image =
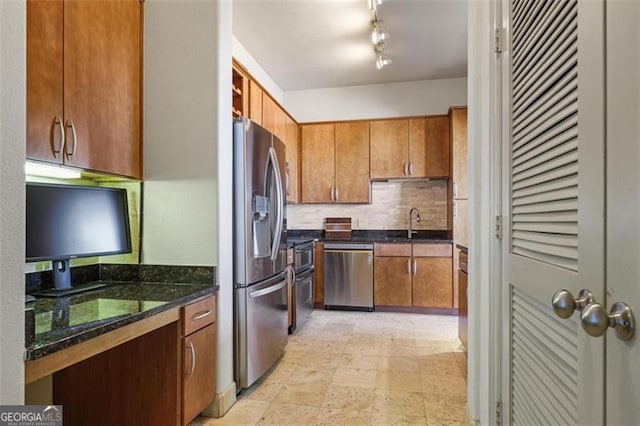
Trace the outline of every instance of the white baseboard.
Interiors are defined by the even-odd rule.
[[[236,384],[233,380],[230,385],[226,389],[221,392],[217,394],[214,400],[202,413],[203,416],[206,417],[218,418],[223,417],[226,413],[233,405],[236,401]]]

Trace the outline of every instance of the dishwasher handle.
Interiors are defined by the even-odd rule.
[[[362,251],[366,250],[371,251],[373,250],[373,244],[367,243],[325,243],[324,248],[325,252],[333,250],[336,251]]]
[[[364,254],[368,254],[373,257],[373,251],[371,250],[348,250],[344,249],[326,250],[325,248],[324,252],[325,254],[330,253],[343,253]]]

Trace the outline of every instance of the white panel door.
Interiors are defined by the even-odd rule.
[[[600,0],[510,0],[505,11],[508,15],[508,49],[503,55],[503,86],[509,94],[503,121],[509,128],[505,151],[508,157],[505,173],[505,214],[508,224],[503,242],[506,246],[506,281],[508,298],[505,313],[508,337],[505,341],[509,381],[506,396],[504,417],[510,425],[541,425],[604,424],[604,340],[590,337],[582,329],[577,312],[566,321],[553,314],[551,300],[554,293],[563,287],[576,296],[581,288],[589,288],[599,302],[604,300],[605,220],[604,2]]]

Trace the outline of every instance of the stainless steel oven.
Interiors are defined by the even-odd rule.
[[[295,280],[293,287],[293,311],[291,331],[299,330],[305,325],[313,309],[314,283],[315,270],[314,267],[314,244],[312,240],[294,245],[295,256],[294,261]]]
[[[303,271],[314,267],[314,245],[313,241],[309,241],[301,244],[294,245],[295,250],[294,267],[297,272]]]

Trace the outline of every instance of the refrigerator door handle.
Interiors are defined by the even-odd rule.
[[[284,200],[282,182],[277,155],[275,150],[272,146],[269,150],[269,159],[273,168],[274,174],[276,181],[277,208],[276,219],[276,226],[271,253],[271,260],[275,261],[278,255],[283,225],[283,220]]]
[[[252,298],[256,298],[264,296],[275,292],[281,289],[287,285],[287,281],[285,280],[274,286],[272,286],[262,289],[253,291],[249,293],[249,297]]]

